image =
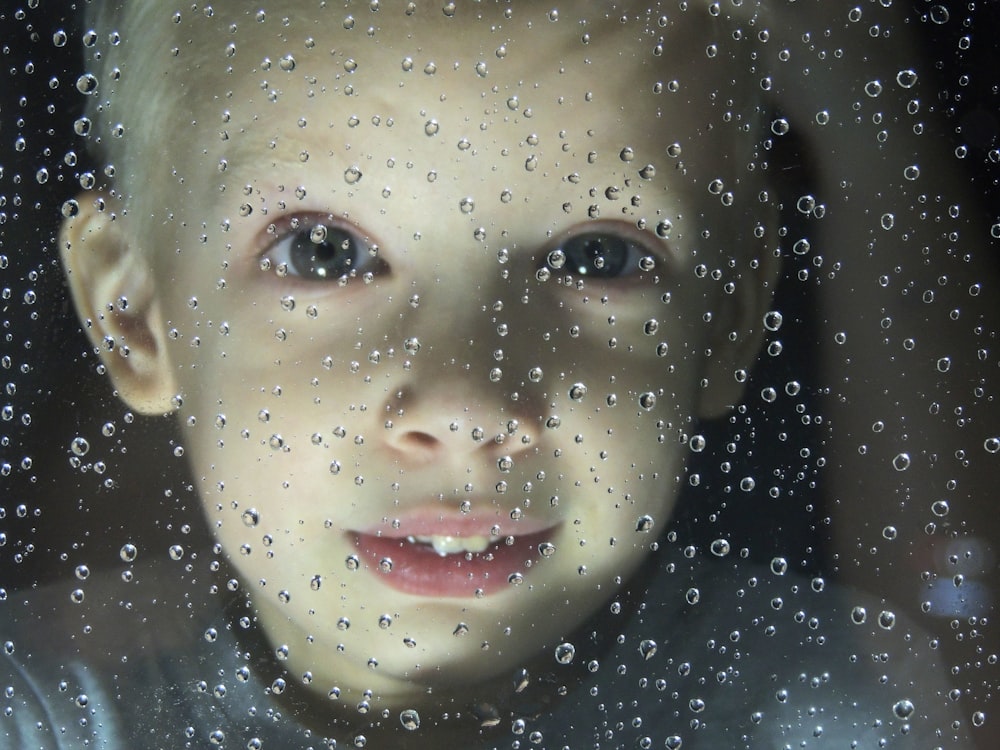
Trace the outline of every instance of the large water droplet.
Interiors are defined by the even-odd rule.
[[[569,664],[572,662],[575,656],[575,646],[570,643],[566,642],[557,646],[555,650],[555,658],[557,662],[564,665]]]

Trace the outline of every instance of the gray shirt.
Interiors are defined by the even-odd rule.
[[[507,698],[487,705],[476,701],[473,688],[468,706],[451,706],[446,721],[479,726],[476,747],[517,748],[903,748],[970,747],[932,635],[892,612],[892,607],[834,585],[704,555],[689,558],[672,546],[658,551],[633,583],[636,595],[623,592],[603,606],[600,615],[573,636],[574,657],[563,665],[554,655],[511,677]],[[116,571],[30,593],[14,592],[2,603],[5,649],[0,748],[14,750],[41,748],[351,748],[381,724],[395,728],[401,740],[416,739],[422,729],[405,732],[398,711],[386,717],[359,716],[348,724],[323,716],[323,706],[284,668],[253,623],[253,606],[245,594],[227,591],[225,571],[196,574],[166,560],[155,568],[134,570],[127,582]]]

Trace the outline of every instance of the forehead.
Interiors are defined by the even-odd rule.
[[[157,6],[140,17],[146,37],[166,35],[166,43],[148,42],[149,48],[165,50],[151,72],[159,101],[168,101],[158,121],[173,132],[197,126],[217,140],[203,145],[238,165],[246,151],[294,149],[304,138],[315,143],[317,129],[325,128],[331,141],[376,138],[382,146],[394,137],[410,137],[413,147],[478,139],[478,147],[510,148],[530,136],[573,138],[579,148],[583,138],[607,148],[648,146],[661,154],[665,145],[693,139],[710,131],[711,107],[735,96],[721,66],[710,64],[705,51],[717,32],[703,8],[668,15],[646,10],[640,13],[612,9],[600,3],[574,3],[551,12],[538,6],[519,6],[517,10],[491,3],[462,5],[452,14],[436,6],[370,10],[370,6],[329,8],[313,2],[283,3],[280,12],[222,10],[178,13]],[[131,86],[148,86],[134,76]]]

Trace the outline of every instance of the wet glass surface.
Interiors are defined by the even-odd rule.
[[[92,4],[27,0],[0,9],[4,85],[0,102],[0,383],[0,621],[5,649],[0,747],[74,747],[85,740],[115,747],[700,747],[789,746],[990,747],[997,687],[995,478],[1000,464],[997,357],[998,135],[994,7],[959,3],[667,3],[655,6],[262,2],[255,6],[179,3]]]

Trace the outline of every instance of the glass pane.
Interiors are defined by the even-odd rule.
[[[0,87],[0,383],[0,620],[5,652],[0,747],[481,748],[990,747],[998,684],[997,525],[992,503],[1000,456],[997,390],[998,84],[993,58],[999,11],[992,4],[701,1],[653,3],[329,2],[190,3],[27,0],[0,8],[4,86]]]

